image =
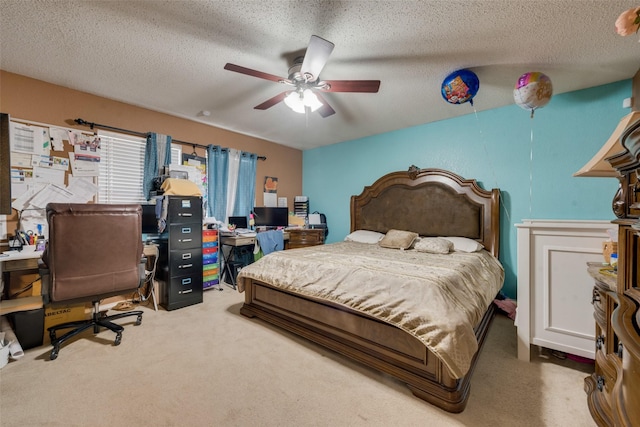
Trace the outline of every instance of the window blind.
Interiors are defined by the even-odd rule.
[[[147,201],[142,189],[146,138],[103,131],[100,131],[102,157],[101,157],[98,181],[98,203],[116,204],[121,203],[143,203]],[[176,144],[172,144],[171,151],[171,164],[180,164],[182,147]]]

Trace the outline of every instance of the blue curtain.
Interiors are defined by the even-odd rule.
[[[153,187],[152,184],[153,179],[159,175],[160,166],[171,164],[171,136],[149,132],[147,135],[145,150],[144,172],[143,179],[143,193],[147,200],[150,199],[150,193]]]
[[[207,152],[208,208],[207,216],[212,216],[221,221],[225,221],[226,215],[227,186],[228,184],[228,150],[220,148],[220,146],[212,145],[207,146]]]
[[[245,216],[252,211],[255,199],[256,169],[257,155],[252,153],[242,152],[241,154],[238,175],[238,183],[236,191],[236,198],[233,215],[236,216]]]

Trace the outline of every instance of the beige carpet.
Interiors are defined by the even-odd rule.
[[[592,366],[540,358],[531,363],[519,362],[516,357],[516,332],[512,321],[503,316],[496,316],[471,383],[471,396],[466,410],[460,414],[450,414],[414,397],[403,384],[385,375],[363,367],[341,356],[254,319],[248,319],[238,313],[244,295],[224,286],[224,291],[209,290],[205,292],[204,303],[170,312],[146,308],[142,325],[135,326],[128,320],[120,347],[112,346],[113,334],[105,330],[94,338],[91,333],[61,348],[58,360],[49,361],[49,347],[29,349],[21,360],[11,361],[0,372],[0,426],[384,426],[593,426],[583,390],[583,379]]]

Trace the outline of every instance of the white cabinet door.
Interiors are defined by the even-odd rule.
[[[516,224],[518,237],[518,270],[517,301],[518,359],[529,361],[531,344],[593,359],[595,357],[593,308],[591,299],[594,282],[587,272],[587,262],[604,262],[602,243],[610,238],[606,230],[613,230],[613,234],[617,236],[617,226],[609,221],[523,220],[523,224]]]

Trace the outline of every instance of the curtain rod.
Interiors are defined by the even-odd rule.
[[[138,132],[120,128],[100,124],[93,122],[88,122],[80,118],[78,118],[73,121],[79,125],[89,126],[92,131],[95,127],[107,130],[117,131],[126,133],[142,137],[146,137],[147,133]],[[173,139],[172,138],[172,142],[184,145],[188,145],[194,147],[199,147],[205,149],[209,147],[204,145]],[[257,159],[260,160],[265,160],[268,158],[265,156],[258,156]]]

